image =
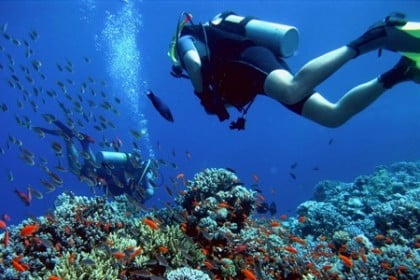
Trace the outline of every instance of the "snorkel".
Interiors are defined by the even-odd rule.
[[[172,62],[175,67],[179,67],[180,64],[179,59],[177,53],[177,46],[180,35],[183,29],[188,23],[192,23],[192,14],[184,11],[180,15],[178,19],[176,32],[174,34],[169,48],[168,55]]]

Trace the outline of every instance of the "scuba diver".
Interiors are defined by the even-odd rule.
[[[136,204],[141,204],[154,195],[154,189],[155,185],[154,181],[156,173],[152,169],[151,160],[143,161],[139,153],[135,151],[129,153],[106,151],[100,151],[94,154],[90,146],[95,140],[89,136],[71,129],[58,120],[52,122],[59,128],[55,130],[39,127],[34,127],[34,129],[40,130],[46,133],[63,137],[65,141],[66,153],[69,169],[72,173],[78,176],[79,180],[91,187],[103,187],[105,193],[114,196],[126,194],[130,200]],[[73,138],[77,138],[83,151],[79,151],[73,141]],[[84,159],[83,164],[78,163],[81,156]]]
[[[239,16],[232,12],[221,13],[205,24],[193,24],[191,14],[183,12],[178,21],[177,29],[168,54],[173,62],[171,74],[175,77],[187,78],[191,79],[194,90],[208,114],[218,115],[220,122],[230,118],[226,108],[233,105],[242,115],[229,125],[231,129],[243,130],[245,126],[245,118],[247,111],[258,94],[265,95],[277,101],[292,111],[325,127],[339,127],[356,114],[363,110],[387,90],[404,81],[420,82],[420,23],[408,22],[403,14],[394,13],[369,28],[363,35],[347,44],[312,60],[305,64],[297,73],[293,74],[284,59],[294,55],[298,45],[299,33],[295,27]],[[349,61],[363,54],[376,50],[380,53],[383,49],[399,52],[402,56],[396,65],[376,78],[353,88],[345,94],[335,103],[330,102],[314,89]]]

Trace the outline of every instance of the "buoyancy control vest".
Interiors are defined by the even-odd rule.
[[[258,20],[251,17],[245,17],[239,16],[232,12],[225,12],[218,15],[207,24],[189,25],[179,21],[176,38],[186,35],[191,35],[198,39],[194,44],[202,60],[202,67],[204,82],[204,88],[210,88],[214,92],[205,92],[198,96],[207,113],[217,115],[220,121],[227,119],[229,115],[223,104],[222,97],[217,89],[217,82],[212,77],[212,66],[225,59],[233,57],[247,47],[254,45],[259,46],[263,46],[269,49],[277,56],[284,58],[292,56],[296,51],[298,44],[298,32],[295,27],[281,24]],[[242,107],[235,107],[243,114],[236,122],[232,122],[230,128],[239,130],[244,129],[245,121],[245,116],[253,101]],[[175,75],[173,70],[171,74],[177,77],[186,77],[179,75]],[[215,41],[218,45],[213,45]]]

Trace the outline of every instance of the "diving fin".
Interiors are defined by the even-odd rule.
[[[394,67],[389,70],[378,77],[378,81],[382,83],[382,84],[385,89],[389,89],[398,84],[405,81],[412,81],[416,83],[420,83],[420,69],[415,61],[403,56]]]
[[[405,25],[386,28],[387,38],[386,43],[386,48],[392,50],[397,51],[401,53],[415,53],[420,54],[420,22],[407,22]]]
[[[348,46],[356,51],[356,57],[361,54],[363,54],[373,50],[380,49],[378,50],[384,49],[404,53],[420,53],[420,23],[416,22],[407,22],[404,14],[398,13],[392,13],[382,21],[377,23],[372,26],[360,37],[348,44]]]
[[[400,51],[401,55],[402,55],[416,62],[416,66],[420,69],[420,22],[408,22],[403,26],[399,28],[405,32],[405,33],[411,37],[410,42],[412,42],[412,44],[408,46],[406,50],[402,50]]]

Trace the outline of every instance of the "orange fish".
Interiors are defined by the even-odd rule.
[[[382,240],[386,237],[383,236],[385,235],[379,234],[375,236],[375,239],[378,240]]]
[[[204,263],[205,267],[209,270],[213,270],[214,268],[213,264],[209,261],[207,260],[205,260]]]
[[[248,245],[246,244],[241,244],[237,245],[233,250],[232,249],[233,253],[237,254],[243,252],[244,252],[248,249]]]
[[[229,206],[229,203],[225,201],[221,202],[217,204],[218,208],[221,208],[234,209],[230,204]]]
[[[126,256],[125,253],[121,252],[114,252],[112,255],[117,259],[119,260],[125,257]]]
[[[287,215],[286,214],[282,214],[280,217],[281,220],[286,220],[287,219]]]
[[[331,265],[324,265],[322,268],[322,270],[326,271],[331,269],[333,266]]]
[[[245,277],[245,279],[250,280],[257,280],[257,278],[253,272],[251,270],[247,269],[242,269],[241,271],[242,273]]]
[[[390,237],[386,237],[384,241],[385,243],[390,244],[393,242],[391,238]]]
[[[279,221],[271,221],[270,226],[273,227],[279,227],[281,225]]]
[[[53,275],[52,275],[47,279],[50,280],[61,280],[61,278],[57,276]]]
[[[299,253],[297,252],[299,251],[295,248],[289,246],[285,246],[284,249],[289,252],[295,254]]]
[[[358,235],[355,239],[357,243],[361,243],[361,245],[364,241],[363,237],[359,236]]]
[[[20,235],[23,237],[26,236],[29,236],[33,234],[39,230],[39,225],[37,224],[30,224],[32,225],[27,225],[21,229]]]
[[[391,268],[390,264],[387,262],[381,262],[380,264],[382,268],[387,269],[385,270],[390,270]]]
[[[258,183],[259,181],[259,177],[257,175],[253,174],[252,176],[254,181],[256,182],[254,183]]]
[[[300,223],[304,223],[306,221],[306,217],[304,216],[300,216],[299,215],[298,220]]]
[[[12,261],[12,265],[15,269],[16,270],[19,272],[23,272],[29,269],[29,266],[25,264],[21,264],[20,261],[23,257],[24,256],[19,256],[15,258]]]
[[[374,254],[380,254],[383,252],[378,248],[373,248],[372,251]]]
[[[403,265],[399,265],[397,268],[398,270],[403,272],[408,271],[408,268],[407,267]]]
[[[1,220],[0,221],[0,229],[3,229],[7,227],[7,225],[5,221]]]
[[[74,264],[76,259],[76,255],[73,251],[72,254],[71,252],[68,258],[68,260],[70,264]]]
[[[306,241],[296,236],[291,236],[290,239],[292,242],[296,242],[302,245],[306,245]]]
[[[337,256],[341,259],[345,266],[350,267],[348,268],[352,268],[353,264],[352,258],[351,260],[349,257],[339,254],[341,255]]]
[[[157,249],[162,253],[168,253],[169,251],[169,249],[163,246],[161,246]]]
[[[130,254],[130,259],[133,260],[134,258],[142,253],[142,251],[141,247],[139,247]]]
[[[156,230],[159,228],[159,225],[151,219],[147,218],[144,218],[142,221],[151,228],[151,229]]]
[[[184,173],[180,173],[178,174],[177,174],[176,178],[179,179],[184,179],[185,175]]]

